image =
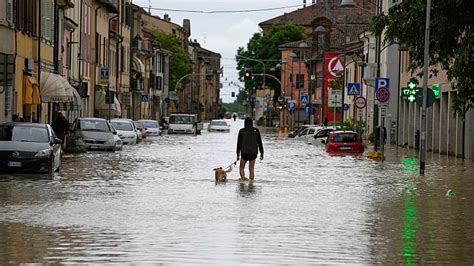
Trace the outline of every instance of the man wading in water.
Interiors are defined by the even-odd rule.
[[[245,179],[245,173],[244,169],[247,161],[249,161],[249,170],[250,174],[249,176],[250,180],[254,180],[254,171],[255,161],[257,157],[258,152],[260,152],[260,160],[263,160],[264,154],[263,146],[260,133],[258,129],[253,127],[251,118],[247,117],[244,122],[244,128],[240,129],[238,136],[237,145],[237,160],[239,160],[241,155],[240,166],[240,175],[241,179]]]

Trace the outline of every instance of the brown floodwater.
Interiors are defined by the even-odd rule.
[[[256,182],[238,182],[238,169],[229,174],[227,184],[214,183],[213,168],[231,164],[235,159],[236,134],[244,122],[240,120],[232,123],[232,133],[209,133],[205,131],[199,136],[166,135],[149,139],[138,145],[124,147],[123,151],[114,153],[94,152],[64,158],[62,171],[52,180],[40,175],[0,174],[0,264],[37,263],[190,263],[215,264],[219,263],[286,264],[348,263],[371,264],[474,264],[474,165],[472,161],[464,161],[444,156],[428,156],[426,176],[418,176],[418,161],[413,151],[389,147],[385,163],[371,161],[364,156],[328,156],[320,145],[308,145],[305,141],[281,138],[282,134],[272,131],[263,132],[265,159],[256,163]]]

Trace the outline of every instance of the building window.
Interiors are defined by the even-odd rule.
[[[3,92],[5,101],[4,109],[5,115],[11,114],[12,109],[12,91],[13,87],[14,69],[14,56],[0,53],[0,96]]]
[[[54,26],[55,28],[54,21],[54,0],[43,0],[41,3],[41,35],[44,40],[51,42],[53,42],[54,38]]]
[[[37,1],[22,0],[18,0],[14,2],[14,6],[15,20],[16,28],[24,32],[29,35],[36,36],[37,30],[36,32],[37,24]],[[8,5],[7,1],[7,11],[9,6],[13,5]],[[9,13],[13,14],[13,10]]]
[[[302,74],[297,74],[296,77],[296,88],[299,89],[303,88],[304,86],[304,76],[306,75]]]

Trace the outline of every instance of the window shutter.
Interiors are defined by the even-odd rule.
[[[11,25],[13,24],[13,0],[7,0],[6,3],[6,18],[7,22]]]

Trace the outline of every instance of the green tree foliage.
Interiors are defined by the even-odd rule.
[[[174,91],[176,83],[181,77],[192,72],[192,66],[190,58],[188,52],[184,50],[183,46],[180,40],[175,37],[174,35],[161,32],[156,32],[155,36],[160,45],[161,48],[172,52],[170,60],[170,82],[169,87],[170,91]]]
[[[447,70],[448,78],[458,93],[454,101],[454,111],[463,118],[474,102],[474,30],[473,26],[474,16],[474,0],[432,0],[430,27],[430,76],[439,73],[437,67],[441,66],[443,69]],[[426,16],[426,0],[403,0],[400,4],[396,5],[389,10],[388,14],[374,17],[370,26],[372,32],[379,33],[385,30],[385,43],[390,44],[396,43],[406,45],[410,50],[410,69],[420,76],[423,65],[425,24]]]
[[[247,48],[241,47],[238,48],[236,57],[237,65],[237,70],[239,70],[239,76],[242,82],[245,68],[250,68],[253,74],[263,74],[263,64],[256,61],[249,60],[243,57],[258,59],[265,59],[265,73],[270,74],[280,79],[281,75],[280,69],[276,68],[272,70],[281,60],[281,50],[279,49],[279,45],[304,39],[304,28],[300,26],[292,24],[280,25],[273,26],[269,32],[265,33],[255,33],[247,44]],[[261,88],[263,84],[263,77],[253,75],[253,79],[250,81],[245,81],[245,87],[248,92],[252,92],[259,88]],[[280,85],[277,81],[270,77],[265,77],[265,85],[275,89],[275,98],[279,97],[281,93]],[[247,93],[240,92],[239,96],[247,96]],[[243,100],[242,97],[238,97],[237,100]]]

